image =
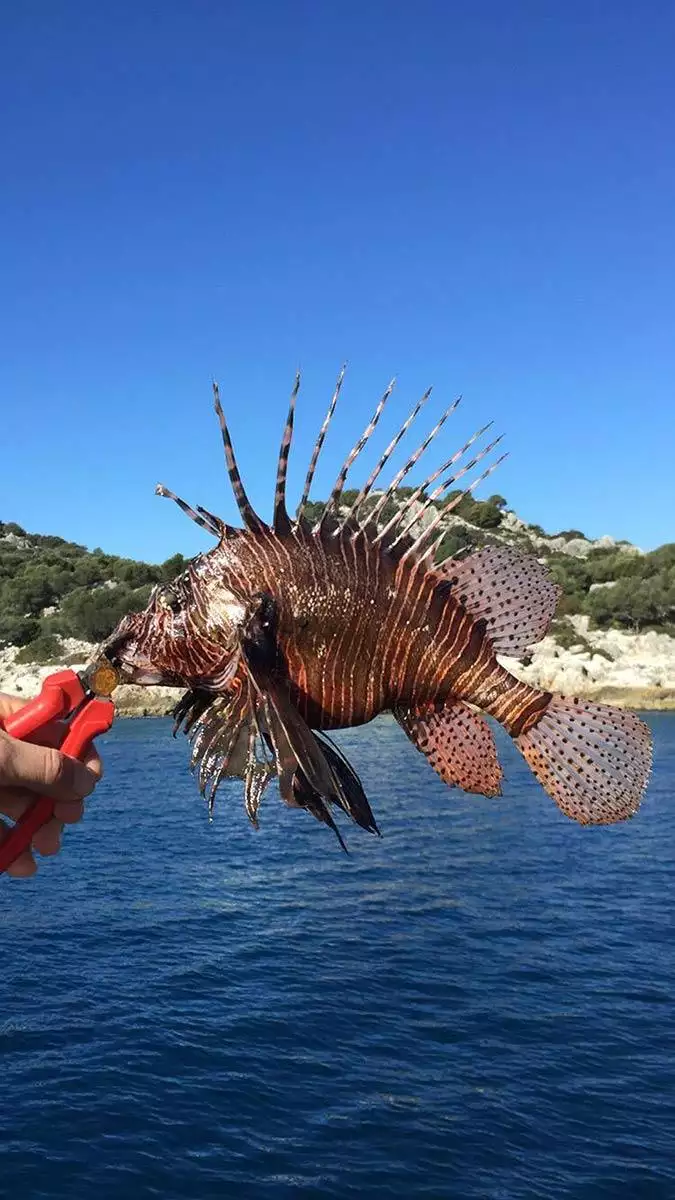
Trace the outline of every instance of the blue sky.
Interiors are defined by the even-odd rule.
[[[263,514],[270,514],[277,448],[294,370],[304,371],[289,484],[298,496],[309,452],[342,360],[349,360],[349,375],[314,493],[321,497],[391,374],[399,380],[377,444],[355,483],[424,388],[434,385],[426,426],[458,392],[465,397],[428,469],[491,417],[505,434],[510,457],[489,482],[521,515],[552,530],[574,527],[628,538],[647,548],[675,538],[675,290],[675,9],[668,3],[428,2],[145,0],[100,4],[27,0],[3,7],[0,29],[2,306],[0,518],[153,561],[203,548],[210,541],[173,506],[152,496],[157,479],[231,520],[235,515],[210,402],[210,380],[218,377],[247,487]]]

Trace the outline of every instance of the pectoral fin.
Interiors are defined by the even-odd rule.
[[[261,597],[257,609],[249,614],[241,638],[241,654],[276,760],[282,798],[289,804],[306,808],[317,818],[331,827],[344,849],[344,843],[328,808],[329,803],[338,806],[364,828],[377,833],[376,824],[359,780],[354,771],[331,743],[318,737],[311,731],[291,700],[285,679],[277,674],[278,654],[274,634],[275,616],[270,597]]]

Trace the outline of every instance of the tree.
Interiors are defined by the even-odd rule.
[[[122,617],[130,612],[142,610],[146,605],[151,590],[150,586],[132,590],[121,584],[115,588],[79,589],[70,593],[63,602],[60,613],[53,623],[53,631],[96,642],[102,641],[111,634]]]
[[[667,624],[675,615],[675,581],[668,571],[647,579],[624,578],[618,581],[610,588],[600,588],[588,594],[585,603],[585,610],[599,626],[617,625],[638,632],[646,626]]]
[[[343,491],[340,500],[340,504],[350,508],[355,501],[359,493],[359,489],[353,488],[348,488]]]
[[[29,643],[38,635],[40,627],[38,620],[33,617],[26,617],[9,613],[0,617],[0,646],[23,646]]]
[[[503,511],[498,507],[494,506],[490,501],[485,502],[474,502],[474,506],[468,519],[474,524],[482,528],[496,528],[501,524],[503,517]]]
[[[325,502],[317,501],[318,502],[308,501],[305,506],[303,512],[306,520],[311,524],[313,524],[319,520],[325,510],[326,506]]]
[[[122,560],[116,572],[115,577],[132,588],[136,588],[157,582],[161,577],[161,569],[142,562],[138,562],[131,560]]]
[[[170,582],[183,572],[189,563],[182,554],[178,553],[165,561],[160,568],[163,582]]]
[[[44,608],[52,605],[55,599],[54,590],[48,577],[37,568],[27,570],[15,579],[13,587],[13,607],[19,612],[30,615],[38,616]]]
[[[436,560],[439,564],[446,559],[452,557],[462,550],[473,545],[473,541],[469,532],[464,526],[458,525],[450,530],[446,533],[437,552]]]
[[[563,530],[550,536],[557,538],[563,538],[567,540],[579,539],[586,540],[586,535],[580,530],[571,529],[569,530]]]

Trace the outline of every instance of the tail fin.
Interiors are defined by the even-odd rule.
[[[554,696],[538,722],[527,731],[513,738],[537,778],[562,811],[582,824],[607,824],[626,819],[638,810],[650,773],[652,756],[652,743],[650,730],[634,713],[576,698]]]

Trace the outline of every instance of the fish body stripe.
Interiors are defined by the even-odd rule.
[[[296,537],[280,538],[270,530],[263,535],[243,533],[238,555],[232,554],[232,541],[227,543],[227,571],[235,591],[251,595],[267,591],[279,607],[280,667],[287,672],[289,685],[303,715],[323,729],[369,720],[378,711],[402,702],[423,702],[471,692],[478,660],[485,675],[493,669],[494,661],[482,622],[476,622],[457,601],[447,597],[439,602],[434,574],[391,562],[361,534],[347,536],[311,535],[304,541]]]

